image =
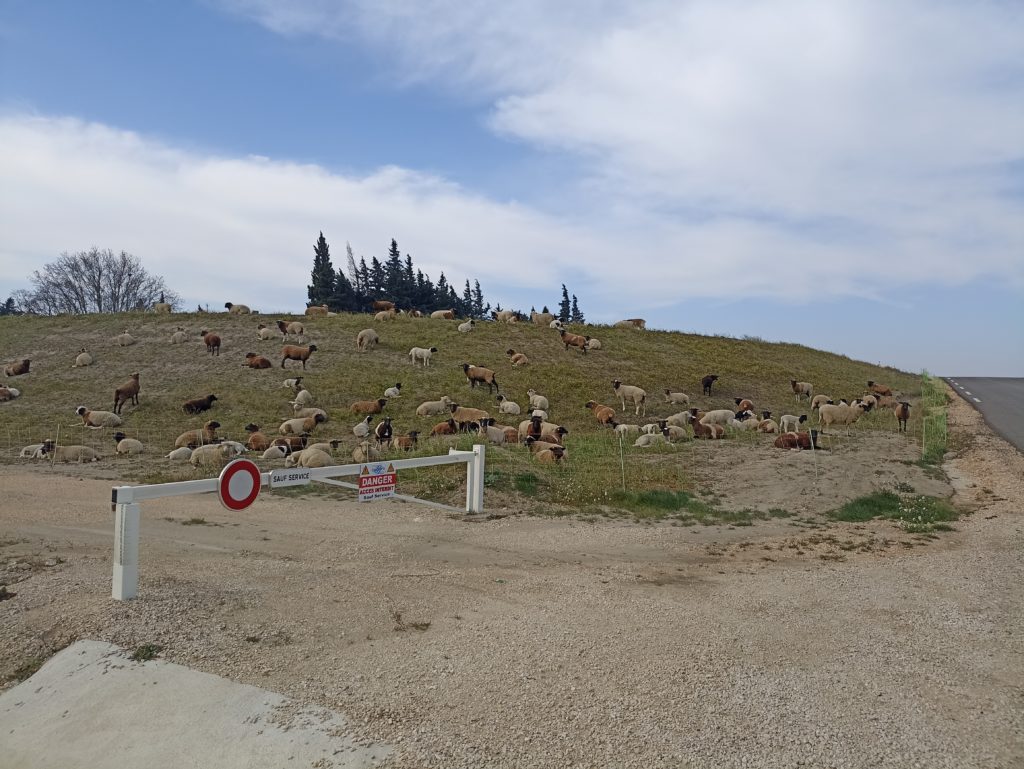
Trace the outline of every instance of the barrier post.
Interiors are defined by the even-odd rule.
[[[485,448],[484,444],[474,444],[473,449],[473,457],[467,464],[467,488],[466,511],[470,513],[483,513],[484,474]]]
[[[126,504],[115,504],[115,531],[112,597],[116,600],[128,600],[136,597],[138,589],[138,561],[140,514],[140,506],[136,502]]]

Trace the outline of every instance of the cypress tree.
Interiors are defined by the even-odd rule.
[[[329,247],[321,230],[314,249],[314,263],[311,275],[311,283],[307,288],[308,297],[310,305],[328,304],[334,293],[336,276],[330,257]]]
[[[579,309],[576,295],[574,293],[572,297],[571,307],[570,322],[576,324],[581,324],[585,323],[585,318],[583,314]]]
[[[562,299],[559,305],[558,319],[563,323],[567,323],[570,321],[571,313],[571,306],[568,292],[565,284],[562,284]]]

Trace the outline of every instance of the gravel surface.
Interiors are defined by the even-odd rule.
[[[957,399],[949,423],[973,439],[946,463],[960,502],[974,512],[937,540],[907,534],[893,524],[812,526],[779,520],[739,530],[522,517],[470,522],[435,509],[397,503],[362,506],[338,497],[265,496],[243,514],[230,514],[209,498],[192,497],[144,503],[139,599],[121,604],[110,599],[112,531],[108,483],[6,468],[0,479],[0,577],[17,596],[0,602],[0,678],[81,636],[132,647],[157,642],[166,659],[343,712],[353,720],[362,744],[383,740],[396,748],[386,767],[425,767],[1006,767],[1024,767],[1024,460]],[[46,501],[37,496],[41,480],[48,484]]]

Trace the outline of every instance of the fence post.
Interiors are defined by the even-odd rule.
[[[474,456],[467,464],[467,486],[466,509],[467,513],[483,513],[483,507],[485,446],[481,444],[474,444],[473,449]]]
[[[112,597],[116,600],[128,600],[136,597],[138,588],[138,559],[140,516],[140,507],[138,503],[115,504],[115,537],[114,548],[115,554],[113,570]]]

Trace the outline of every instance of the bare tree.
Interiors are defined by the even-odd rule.
[[[176,310],[180,304],[180,296],[168,289],[162,277],[148,274],[137,257],[124,251],[116,255],[109,249],[102,251],[94,247],[89,250],[71,254],[64,252],[56,261],[46,264],[41,271],[35,271],[29,279],[33,289],[15,292],[15,298],[22,311],[42,315],[122,312],[150,309],[157,300],[167,302]]]

